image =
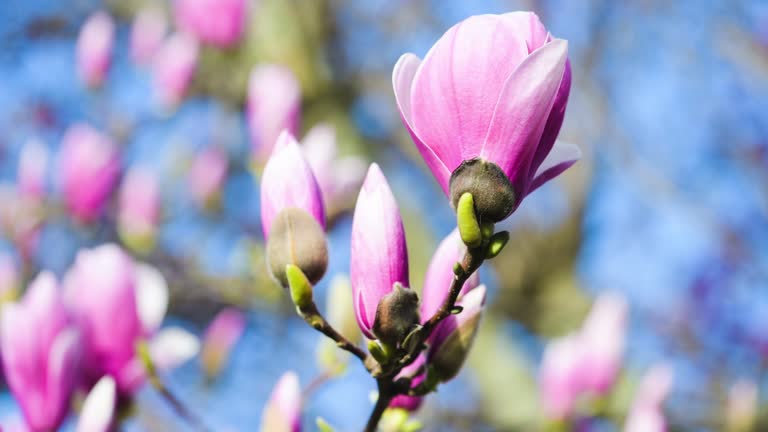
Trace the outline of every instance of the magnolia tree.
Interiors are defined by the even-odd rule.
[[[353,156],[337,156],[335,128],[320,122],[298,142],[302,97],[299,80],[287,66],[258,63],[248,75],[245,114],[251,151],[247,166],[260,181],[261,223],[268,274],[288,293],[300,318],[325,336],[317,354],[329,375],[339,376],[353,356],[369,374],[377,390],[364,431],[419,429],[408,414],[419,409],[424,399],[461,371],[480,326],[488,295],[477,271],[504,249],[511,235],[498,227],[513,216],[525,197],[572,166],[581,157],[578,147],[558,140],[572,83],[567,41],[552,36],[533,12],[514,12],[509,14],[473,16],[449,28],[422,59],[405,53],[394,66],[391,83],[403,126],[455,212],[456,228],[437,246],[422,281],[410,281],[407,241],[397,201],[380,166]],[[156,250],[160,223],[164,214],[159,173],[137,163],[124,169],[118,139],[86,123],[76,123],[65,130],[56,166],[41,143],[31,140],[21,151],[17,189],[2,192],[15,204],[0,220],[23,256],[29,257],[38,245],[43,215],[64,211],[76,223],[86,227],[107,218],[112,196],[117,196],[113,241],[81,250],[61,279],[44,270],[35,276],[19,300],[22,276],[11,258],[0,255],[0,300],[5,302],[0,323],[0,351],[5,379],[22,412],[21,422],[2,426],[11,430],[53,431],[75,412],[78,432],[103,432],[118,427],[120,411],[147,382],[193,426],[206,430],[205,414],[190,408],[163,381],[160,373],[198,355],[205,377],[215,379],[247,325],[243,311],[230,307],[219,311],[205,331],[201,340],[180,328],[162,326],[169,299],[165,275],[142,260]],[[157,107],[169,115],[182,104],[198,69],[202,48],[230,49],[244,36],[248,6],[244,0],[179,0],[174,3],[175,27],[168,23],[164,11],[149,6],[137,12],[130,36],[130,59],[150,71]],[[613,293],[599,298],[580,330],[548,343],[539,372],[540,402],[547,426],[560,431],[577,424],[585,403],[599,406],[616,386],[622,365],[628,308],[623,298]],[[83,85],[96,90],[108,79],[115,42],[115,23],[107,12],[96,12],[83,25],[76,46],[77,71]],[[626,431],[665,431],[663,404],[672,382],[671,370],[661,365],[646,373],[627,416]],[[209,147],[195,154],[187,172],[189,197],[201,209],[215,209],[232,162],[221,148]],[[261,431],[301,431],[303,393],[296,372],[285,371],[263,409]],[[329,255],[326,229],[354,201],[348,278],[336,276],[330,285],[327,305],[321,308],[315,301],[314,287],[327,274]],[[45,173],[54,166],[62,198],[59,209],[45,198]],[[729,409],[743,418],[749,411],[750,385],[743,384]],[[316,420],[320,430],[334,430],[322,419]]]

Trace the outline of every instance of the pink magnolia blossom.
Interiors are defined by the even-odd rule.
[[[353,199],[364,178],[367,166],[362,158],[355,156],[338,157],[337,135],[334,127],[330,124],[320,123],[310,129],[301,142],[306,158],[314,172],[323,195],[328,214],[335,214],[342,210],[347,203]]]
[[[229,161],[223,152],[213,147],[210,147],[194,155],[189,177],[190,188],[193,198],[197,201],[199,205],[204,206],[211,202],[220,190],[225,180],[229,166]]]
[[[577,334],[571,334],[560,339],[555,340],[548,343],[544,352],[539,374],[540,397],[545,415],[548,419],[560,420],[571,416],[582,390],[580,377],[584,346]]]
[[[271,156],[266,164],[261,181],[261,211],[262,225],[264,236],[268,238],[272,223],[276,216],[283,210],[289,208],[297,208],[305,211],[315,218],[323,229],[326,223],[323,198],[313,172],[303,155],[296,139],[287,131],[283,131],[278,139]]]
[[[301,432],[301,391],[298,376],[293,372],[286,372],[279,380],[275,386],[263,411],[260,431],[264,432]]]
[[[57,430],[69,410],[69,400],[77,380],[80,343],[78,332],[72,324],[62,301],[56,279],[52,274],[43,272],[33,281],[20,303],[11,303],[4,306],[0,320],[0,344],[3,348],[2,355],[4,374],[14,396],[20,405],[27,425],[34,431]]]
[[[375,340],[372,330],[376,316],[376,310],[381,299],[392,291],[395,283],[399,283],[406,287],[409,286],[408,271],[408,260],[405,233],[397,204],[386,180],[378,165],[374,163],[370,167],[357,201],[352,224],[350,273],[355,313],[360,328],[365,336]]]
[[[228,48],[239,42],[244,34],[248,17],[247,0],[175,0],[175,14],[176,24],[183,30],[192,34],[202,42],[224,48]]]
[[[116,245],[110,244],[79,252],[73,266],[64,279],[65,297],[68,306],[83,332],[85,347],[84,365],[89,379],[94,380],[106,374],[115,378],[119,392],[125,394],[134,392],[144,380],[143,367],[136,356],[136,346],[139,341],[150,336],[157,330],[164,315],[167,303],[167,292],[156,292],[167,288],[157,284],[143,285],[139,268],[133,260]],[[148,293],[141,290],[155,290]]]
[[[162,10],[156,7],[150,6],[145,6],[137,12],[132,25],[130,42],[131,56],[135,62],[141,64],[149,62],[154,56],[161,46],[167,30],[167,22],[164,14]]]
[[[438,310],[447,297],[454,275],[453,270],[454,264],[462,260],[466,247],[461,240],[457,228],[442,240],[432,258],[426,272],[421,299],[421,316],[422,322],[429,320]],[[465,283],[460,292],[459,297],[465,294],[479,285],[479,273],[475,272]]]
[[[199,47],[196,40],[184,33],[177,32],[166,39],[155,56],[152,69],[153,73],[153,85],[157,101],[164,108],[171,109],[177,106],[183,99],[191,83],[197,68],[199,53]]]
[[[83,222],[92,222],[100,215],[114,187],[120,172],[120,163],[118,150],[112,139],[86,124],[77,124],[69,127],[62,140],[62,146],[60,158],[60,179],[65,202],[70,212],[78,219]]]
[[[29,199],[36,200],[40,200],[44,197],[46,189],[46,174],[49,168],[49,153],[47,148],[44,143],[36,139],[32,139],[22,147],[19,162],[17,175],[19,192],[23,196]]]
[[[398,61],[393,70],[393,88],[403,121],[422,156],[444,191],[448,194],[451,175],[463,162],[477,158],[494,163],[506,174],[514,188],[515,208],[525,196],[547,181],[559,175],[580,157],[576,146],[554,143],[563,120],[571,82],[571,73],[567,55],[567,41],[551,37],[534,13],[514,12],[501,15],[482,15],[470,17],[450,28],[429,51],[423,60],[412,54],[405,54]]]
[[[252,152],[255,161],[263,161],[271,154],[277,140],[283,130],[288,130],[293,136],[297,134],[299,125],[301,98],[301,91],[299,83],[292,71],[286,67],[278,65],[259,65],[254,68],[249,77],[246,115],[250,133]]]
[[[120,193],[118,220],[118,229],[123,237],[153,238],[160,216],[160,192],[157,179],[149,170],[139,167],[129,169],[123,181]]]
[[[610,293],[599,296],[595,302],[589,315],[583,325],[581,331],[582,342],[586,348],[584,352],[582,378],[584,391],[589,391],[597,395],[606,395],[612,388],[620,372],[626,335],[627,306],[624,298],[617,294]]]
[[[77,42],[77,62],[79,77],[90,87],[96,87],[102,84],[110,67],[115,35],[115,25],[110,15],[103,11],[98,11],[89,16],[81,29]]]
[[[246,317],[242,312],[234,308],[227,308],[218,313],[206,330],[203,338],[200,358],[203,368],[208,376],[213,376],[218,375],[228,358],[232,350],[244,332],[246,324]]]

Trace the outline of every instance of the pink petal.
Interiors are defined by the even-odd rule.
[[[440,184],[446,194],[448,193],[449,179],[452,171],[448,169],[443,161],[438,157],[433,149],[425,144],[416,134],[413,129],[412,123],[411,102],[411,94],[413,79],[422,61],[413,54],[408,53],[400,57],[393,70],[393,87],[399,111],[402,119],[418,150],[424,159],[427,165]]]
[[[508,78],[529,53],[524,34],[508,19],[493,15],[473,16],[452,27],[430,50],[414,78],[411,98],[413,127],[417,135],[433,149],[451,172],[464,160],[478,156],[489,129],[499,97]]]
[[[556,39],[528,56],[508,78],[502,91],[480,156],[497,164],[508,176],[519,194],[525,193],[528,180],[527,175],[535,152],[538,146],[546,120],[551,110],[555,94],[561,82],[567,58],[567,41]]]
[[[552,149],[563,122],[570,91],[571,83],[571,70],[570,61],[566,61],[564,74],[556,94],[553,105],[543,131],[541,139],[537,148],[528,174],[529,176],[538,169]]]
[[[326,223],[323,198],[313,172],[305,158],[296,139],[286,129],[280,136],[272,154],[265,167],[261,181],[261,211],[262,225],[264,236],[268,237],[272,222],[279,212],[287,208],[298,208],[306,211],[316,219],[324,229]]]

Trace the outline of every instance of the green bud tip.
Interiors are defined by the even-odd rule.
[[[484,240],[487,240],[491,238],[494,233],[494,224],[490,222],[483,222],[481,225],[481,229],[482,235]]]
[[[457,205],[457,223],[461,239],[468,247],[473,248],[480,246],[483,238],[480,226],[477,219],[474,206],[474,200],[471,193],[467,192],[461,196]]]
[[[490,259],[496,257],[503,249],[507,243],[509,239],[509,232],[505,231],[500,231],[492,236],[489,242],[486,254],[486,258]]]
[[[385,364],[389,362],[389,353],[387,349],[376,341],[372,340],[368,342],[368,349],[372,356],[381,364]]]
[[[313,289],[310,282],[302,270],[297,266],[293,264],[287,264],[285,267],[285,272],[290,290],[291,297],[293,302],[300,310],[310,306],[313,300]]]

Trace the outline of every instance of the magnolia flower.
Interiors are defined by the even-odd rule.
[[[120,173],[120,161],[116,145],[110,138],[90,126],[83,124],[77,124],[69,127],[62,140],[62,146],[60,158],[60,179],[65,202],[70,212],[82,222],[90,222],[96,219],[101,213],[110,195]]]
[[[449,293],[449,289],[454,278],[453,268],[456,263],[461,261],[466,248],[460,237],[456,228],[440,243],[429,264],[425,277],[421,301],[421,316],[422,322],[426,322],[437,312]],[[459,294],[459,298],[479,285],[479,272],[474,272],[464,284]]]
[[[128,170],[123,182],[120,192],[118,220],[118,230],[121,236],[127,243],[140,250],[150,250],[154,244],[154,238],[160,215],[160,192],[157,179],[152,173],[141,167],[136,167]]]
[[[291,70],[286,67],[278,65],[259,65],[254,68],[249,78],[247,100],[247,110],[246,115],[249,128],[253,156],[255,161],[262,161],[270,155],[280,134],[285,130],[295,136],[298,131],[301,100],[301,91],[299,83]]]
[[[246,324],[246,318],[242,312],[234,308],[228,308],[219,312],[209,325],[203,337],[200,359],[203,369],[208,377],[214,377],[219,374],[229,357],[232,350],[244,332]]]
[[[377,318],[377,308],[384,297],[394,292],[395,283],[408,288],[408,260],[405,233],[397,204],[386,180],[378,165],[374,163],[370,167],[357,200],[352,223],[350,272],[354,308],[358,324],[364,335],[370,339],[375,339],[374,328]]]
[[[279,380],[275,386],[267,403],[262,414],[261,432],[301,432],[301,391],[298,376],[293,372],[286,372]]]
[[[51,273],[43,272],[35,279],[20,302],[5,305],[0,316],[0,337],[4,374],[12,393],[20,405],[27,425],[34,431],[57,430],[69,410],[69,400],[77,380],[80,345],[79,333],[72,324],[62,301],[56,279]]]
[[[319,123],[308,131],[301,143],[307,160],[314,171],[326,205],[326,210],[329,215],[337,214],[343,210],[354,197],[362,182],[366,172],[366,164],[362,158],[354,156],[338,157],[337,138],[336,130],[331,124]]]
[[[226,49],[240,41],[244,33],[247,20],[247,0],[176,0],[174,5],[176,24],[182,29],[192,34],[202,42],[214,45]]]
[[[153,73],[153,86],[158,103],[164,108],[170,109],[176,107],[184,97],[196,71],[199,54],[199,48],[196,40],[184,33],[175,33],[166,39],[155,56],[152,69]]]
[[[89,16],[81,29],[77,42],[77,62],[79,77],[90,87],[96,87],[102,84],[110,67],[114,41],[115,25],[110,15],[103,11],[98,11]]]
[[[229,161],[226,154],[214,147],[209,147],[195,154],[190,171],[189,178],[189,184],[192,195],[196,202],[202,206],[209,206],[218,194],[225,180],[229,166]]]
[[[85,352],[83,362],[87,379],[93,381],[104,375],[111,375],[115,380],[119,394],[132,394],[144,381],[145,375],[142,363],[136,354],[136,346],[141,341],[149,341],[150,351],[158,367],[172,367],[196,354],[197,348],[194,338],[182,330],[171,328],[158,332],[166,311],[168,299],[167,285],[162,275],[152,267],[136,263],[116,245],[109,244],[79,252],[73,266],[64,279],[65,301],[83,332]]]
[[[540,396],[545,416],[550,419],[559,420],[569,417],[573,412],[578,398],[582,391],[580,376],[584,348],[577,334],[571,334],[560,339],[555,340],[548,343],[544,352],[539,374]]]
[[[271,156],[264,169],[261,185],[261,209],[262,227],[265,238],[268,238],[275,218],[283,209],[294,208],[303,210],[316,220],[324,229],[326,221],[322,195],[312,170],[304,157],[296,140],[289,131],[284,131],[278,139]]]
[[[467,293],[457,301],[456,305],[462,307],[462,311],[457,314],[453,314],[446,318],[437,326],[428,339],[429,349],[427,356],[427,361],[440,381],[447,381],[455,377],[461,369],[473,342],[478,328],[486,297],[486,287],[481,285]]]
[[[586,348],[584,352],[582,378],[583,390],[604,396],[610,391],[617,378],[620,371],[624,348],[626,332],[627,306],[624,298],[617,294],[608,293],[598,297],[582,327],[581,334],[582,342]]]
[[[580,156],[578,148],[567,144],[554,144],[562,123],[571,83],[571,74],[567,56],[567,41],[551,37],[534,13],[515,12],[501,15],[483,15],[470,17],[449,29],[430,50],[423,60],[412,54],[403,54],[393,69],[393,88],[403,121],[426,163],[455,206],[462,193],[472,192],[477,211],[489,221],[496,222],[506,218],[520,203],[525,196],[572,165]]]
[[[161,46],[167,30],[167,24],[165,16],[162,10],[156,7],[150,6],[145,6],[138,11],[134,19],[131,32],[130,46],[132,59],[137,63],[142,64],[150,61]]]
[[[22,147],[19,162],[17,175],[19,192],[24,197],[34,200],[41,200],[44,196],[46,188],[46,174],[48,169],[49,153],[47,148],[44,143],[36,139],[31,139]]]

